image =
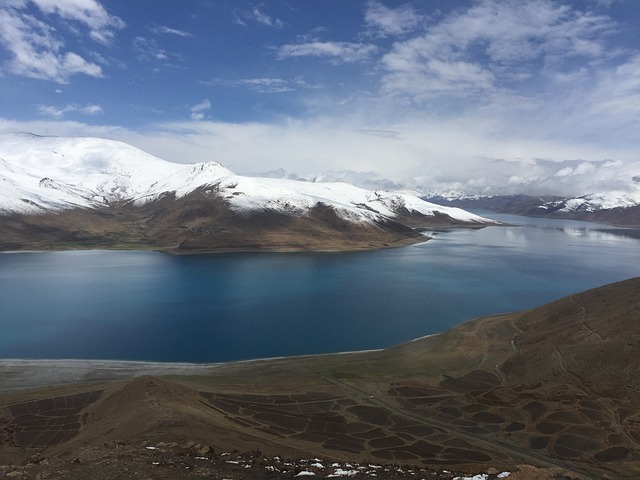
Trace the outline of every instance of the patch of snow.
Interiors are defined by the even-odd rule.
[[[327,475],[327,478],[344,477],[350,477],[354,476],[358,474],[358,471],[353,469],[347,470],[341,469],[343,468],[339,468],[335,470],[333,474],[331,474]]]

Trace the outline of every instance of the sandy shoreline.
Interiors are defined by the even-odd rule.
[[[0,393],[9,391],[36,388],[50,387],[68,384],[124,380],[144,375],[157,376],[192,375],[207,375],[224,368],[233,368],[264,363],[286,363],[298,360],[336,356],[349,356],[380,351],[384,349],[361,350],[304,355],[261,358],[223,362],[201,363],[179,362],[159,362],[145,361],[78,359],[0,359]]]
[[[164,375],[205,374],[221,364],[203,364],[138,362],[119,361],[83,360],[40,360],[0,359],[0,392],[15,390],[27,389],[88,382],[121,380],[143,375]]]

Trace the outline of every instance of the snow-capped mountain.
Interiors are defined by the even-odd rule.
[[[128,215],[163,203],[162,210],[149,215],[154,218],[180,208],[180,218],[172,219],[191,231],[213,231],[214,217],[207,214],[207,207],[219,213],[224,210],[227,221],[233,216],[240,218],[268,214],[298,219],[308,217],[319,223],[333,223],[334,230],[343,230],[346,224],[381,228],[396,223],[404,228],[433,224],[485,225],[493,222],[455,207],[443,207],[427,202],[409,194],[367,190],[344,183],[307,182],[287,179],[249,177],[237,175],[215,162],[185,165],[164,161],[124,143],[94,138],[43,137],[31,134],[19,133],[0,135],[0,214],[12,217],[82,211],[85,217],[92,212],[112,213],[125,209]],[[210,225],[206,228],[185,220],[195,216]],[[339,229],[336,222],[346,222]],[[168,206],[168,197],[175,203]],[[265,222],[264,228],[274,228]]]
[[[25,133],[0,136],[0,180],[3,186],[0,196],[0,211],[28,213],[75,207],[95,208],[124,201],[144,203],[154,200],[164,193],[173,191],[178,199],[202,186],[215,187],[216,193],[226,199],[234,210],[241,212],[266,209],[286,213],[302,214],[315,205],[322,204],[333,207],[342,218],[355,220],[379,220],[383,217],[396,217],[401,208],[424,215],[434,215],[437,211],[459,221],[485,223],[487,220],[459,209],[438,206],[408,195],[383,191],[369,191],[344,183],[312,183],[286,179],[245,177],[236,175],[216,162],[186,165],[167,162],[121,142],[92,138],[43,137]]]
[[[472,195],[438,195],[432,192],[423,199],[443,205],[454,206],[466,209],[476,209],[529,216],[572,219],[600,222],[618,226],[640,227],[640,200],[634,195],[627,192],[610,192],[585,195],[577,197],[517,195],[494,195],[490,196]]]
[[[347,170],[325,172],[304,177],[308,182],[345,182],[365,189],[403,191],[440,205],[455,206],[467,209],[487,209],[503,212],[542,216],[552,216],[621,223],[625,225],[640,225],[640,221],[634,219],[636,210],[640,209],[640,163],[631,161],[567,161],[557,163],[541,161],[536,175],[521,183],[505,179],[501,185],[499,177],[480,188],[471,181],[467,183],[454,182],[433,184],[433,179],[426,174],[420,177],[388,180],[371,171],[367,172]],[[281,169],[265,174],[270,177],[302,178],[295,174]]]
[[[494,202],[500,199],[527,198],[531,199],[532,206],[542,211],[563,213],[565,214],[585,212],[596,212],[604,210],[632,208],[640,205],[640,188],[638,193],[623,191],[610,191],[573,197],[564,197],[559,195],[538,197],[517,195],[469,195],[459,192],[448,192],[442,193],[430,192],[420,197],[427,201],[432,200],[438,204],[445,203],[457,204],[462,203],[487,203]]]
[[[217,163],[194,165],[181,165],[164,161],[124,143],[94,138],[42,137],[27,133],[0,135],[0,180],[2,187],[0,191],[0,211],[26,213],[77,207],[98,207],[124,201],[149,199],[163,191],[175,191],[180,197],[201,185],[233,174]]]

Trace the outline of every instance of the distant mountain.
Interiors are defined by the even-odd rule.
[[[590,162],[566,161],[559,164],[542,163],[546,172],[522,184],[511,184],[506,179],[503,185],[495,178],[491,184],[483,186],[481,192],[475,192],[467,184],[451,183],[438,183],[434,189],[428,185],[433,180],[427,175],[422,177],[388,180],[376,173],[350,170],[331,171],[305,177],[304,180],[312,182],[345,182],[365,189],[403,191],[443,206],[454,206],[466,209],[485,209],[499,212],[541,217],[566,218],[594,221],[625,226],[640,226],[640,165],[636,162],[616,162],[610,161]],[[267,173],[271,177],[303,179],[293,173],[281,169]]]
[[[621,193],[610,193],[592,194],[576,197],[547,196],[509,195],[481,196],[473,195],[440,195],[432,193],[422,198],[428,201],[445,206],[453,206],[466,209],[479,209],[491,211],[537,217],[561,218],[600,222],[619,226],[640,227],[640,196]]]
[[[124,143],[94,138],[43,137],[26,133],[0,135],[0,214],[3,218],[0,228],[0,249],[57,248],[152,248],[182,252],[218,250],[257,249],[349,249],[372,248],[413,243],[424,237],[413,229],[421,226],[444,225],[483,226],[494,222],[456,208],[439,206],[407,194],[365,190],[345,183],[305,182],[287,179],[246,177],[237,175],[215,162],[185,165],[164,161]]]

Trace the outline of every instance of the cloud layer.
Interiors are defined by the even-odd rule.
[[[118,17],[108,14],[104,7],[95,0],[8,0],[0,9],[0,38],[12,56],[8,69],[15,74],[33,78],[52,80],[59,83],[68,83],[73,75],[83,74],[95,77],[103,77],[102,68],[97,64],[86,59],[76,52],[67,50],[63,37],[54,25],[55,21],[62,21],[65,28],[83,28],[92,40],[101,44],[109,44],[115,35],[115,31],[124,27],[124,22]],[[40,19],[29,13],[27,8],[31,3],[42,13],[44,18]]]
[[[0,130],[30,130],[44,134],[98,135],[127,141],[165,159],[181,162],[217,160],[240,173],[280,172],[288,176],[311,178],[331,170],[335,178],[429,190],[458,190],[468,193],[556,193],[581,194],[608,188],[622,190],[634,188],[630,178],[639,175],[640,47],[635,42],[636,23],[622,14],[621,5],[640,16],[640,7],[629,3],[579,0],[478,0],[468,3],[442,1],[393,4],[374,0],[345,6],[336,16],[304,4],[273,3],[201,4],[191,12],[175,10],[176,24],[166,24],[171,15],[144,17],[146,23],[136,23],[124,8],[115,15],[96,0],[6,0],[0,7],[0,39],[8,55],[1,74],[63,84],[89,78],[115,94],[110,98],[72,97],[72,89],[32,100],[32,118],[2,118]],[[125,114],[118,116],[119,97],[138,84],[141,98],[152,84],[154,91],[127,112],[144,111],[155,115],[132,125]]]

